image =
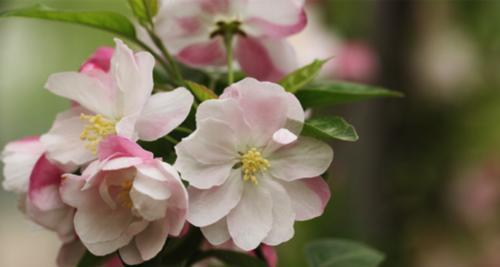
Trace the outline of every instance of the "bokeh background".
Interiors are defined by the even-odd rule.
[[[309,240],[331,237],[355,239],[376,247],[388,256],[383,267],[500,267],[500,1],[390,0],[315,0],[308,4],[310,22],[306,32],[291,38],[304,65],[313,59],[335,56],[322,74],[325,79],[342,79],[369,83],[404,92],[406,98],[378,100],[313,111],[326,114],[340,114],[357,127],[361,139],[356,143],[333,143],[336,156],[328,180],[334,194],[324,216],[313,221],[297,223],[295,239],[279,247],[280,266],[305,267],[303,248]],[[44,133],[50,126],[55,114],[68,106],[67,102],[48,93],[43,86],[49,74],[62,71],[74,70],[99,46],[112,44],[112,35],[85,27],[28,19],[0,19],[0,146],[21,137]],[[0,190],[0,267],[53,266],[58,247],[57,236],[26,221],[18,210],[15,195]],[[0,11],[42,3],[59,8],[86,10],[113,10],[131,16],[124,0],[0,0]]]

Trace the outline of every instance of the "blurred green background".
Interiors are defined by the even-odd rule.
[[[297,43],[298,54],[310,54],[314,43],[332,48],[334,71],[323,76],[363,81],[404,92],[405,99],[377,100],[312,112],[340,114],[357,127],[361,140],[356,143],[332,143],[336,154],[329,180],[332,190],[332,199],[323,217],[307,222],[296,223],[296,237],[279,248],[280,266],[293,267],[306,267],[303,252],[304,243],[317,238],[338,237],[359,240],[377,248],[388,255],[384,267],[500,267],[500,154],[500,1],[421,1],[315,0],[308,4],[309,13],[320,30],[311,32],[328,36],[317,41],[307,36]],[[98,46],[112,45],[112,35],[84,27],[29,19],[0,19],[0,146],[25,136],[42,134],[48,129],[55,114],[69,106],[67,102],[48,93],[43,86],[49,74],[76,69]],[[30,224],[16,208],[16,200],[13,194],[0,190],[0,266],[12,267],[39,266],[53,266],[58,244],[55,235]],[[124,0],[62,0],[56,1],[0,0],[0,11],[42,2],[52,7],[83,10],[109,10],[131,15]],[[370,58],[367,62],[354,56],[354,73],[369,72],[364,76],[346,75],[342,70],[345,58],[339,56],[353,43],[362,45]],[[365,63],[371,67],[357,69]]]

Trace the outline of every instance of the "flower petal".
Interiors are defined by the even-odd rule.
[[[57,257],[57,266],[60,267],[72,267],[77,266],[78,263],[85,253],[86,250],[84,246],[81,242],[81,241],[77,239],[73,241],[68,243],[63,244],[60,248]]]
[[[65,111],[58,114],[49,132],[45,134],[41,137],[41,141],[47,150],[47,157],[52,160],[64,165],[69,165],[80,166],[85,164],[95,158],[91,151],[85,147],[85,143],[80,139],[80,135],[84,127],[84,122],[80,119],[80,115],[83,109],[78,108]]]
[[[77,102],[82,106],[91,111],[98,114],[101,114],[107,117],[114,117],[116,114],[115,106],[116,92],[104,84],[100,79],[92,77],[82,73],[74,72],[65,72],[53,74],[49,77],[45,86],[48,90],[55,94]]]
[[[192,186],[188,188],[189,200],[189,207],[187,219],[192,224],[199,227],[202,227],[210,225],[218,221],[229,213],[238,203],[242,197],[243,187],[243,181],[241,177],[241,170],[233,170],[230,177],[228,179],[223,185],[204,190],[199,190]]]
[[[286,181],[291,181],[303,178],[306,178],[318,176],[325,172],[331,164],[333,157],[333,151],[329,145],[321,141],[307,137],[300,137],[297,141],[276,151],[268,157],[271,167],[268,169],[273,176]]]
[[[220,37],[217,37],[213,39],[202,43],[191,44],[191,45],[185,47],[177,53],[177,57],[180,61],[184,63],[195,67],[204,66],[218,66],[223,65],[226,61],[226,54],[223,45],[223,43]]]
[[[287,74],[297,69],[298,65],[295,52],[292,46],[288,44],[286,40],[266,38],[257,39],[249,37],[239,37],[236,42],[235,55],[242,69],[246,74],[259,80],[276,82],[283,78]]]
[[[213,224],[201,228],[201,230],[203,234],[208,241],[210,243],[215,246],[221,245],[222,244],[229,240],[232,237],[230,237],[226,219],[225,217]]]
[[[11,142],[6,145],[2,152],[1,157],[3,164],[4,164],[3,173],[4,180],[2,184],[3,188],[7,191],[12,191],[18,193],[26,193],[28,190],[29,179],[36,162],[44,152],[44,149],[38,137],[31,137]]]
[[[128,265],[136,265],[141,263],[145,260],[143,260],[135,242],[130,242],[129,244],[119,249],[119,254],[122,260]]]
[[[169,232],[169,226],[167,222],[163,219],[161,219],[150,223],[148,227],[143,231],[135,237],[135,242],[142,259],[146,261],[154,257],[160,252],[164,245],[167,239]]]
[[[179,88],[173,91],[158,93],[150,97],[143,110],[136,125],[136,128],[139,134],[140,140],[153,141],[169,133],[183,122],[189,114],[193,101],[193,97],[186,88]]]
[[[281,182],[281,184],[285,189],[292,201],[292,206],[296,214],[296,220],[303,221],[311,219],[320,216],[323,212],[330,198],[330,190],[328,184],[320,177],[316,177],[312,178],[302,179],[290,182]]]
[[[99,47],[95,51],[90,58],[85,61],[80,68],[80,72],[88,72],[88,71],[97,69],[106,72],[108,72],[110,67],[110,61],[112,56],[114,52],[114,48],[108,47]]]
[[[153,70],[155,63],[153,56],[147,52],[139,52],[134,54],[132,50],[125,45],[121,40],[115,38],[116,47],[115,52],[111,60],[111,72],[122,95],[121,111],[120,115],[129,115],[139,113],[146,102],[152,91],[153,87]]]
[[[113,156],[130,157],[134,157],[142,159],[144,161],[148,161],[153,159],[154,157],[152,153],[143,149],[136,143],[126,138],[118,136],[110,136],[101,142],[99,146],[98,156],[101,161]]]
[[[284,188],[278,183],[272,180],[272,177],[265,177],[268,179],[262,179],[262,185],[269,191],[272,198],[272,208],[273,218],[272,229],[263,241],[265,244],[275,246],[291,239],[294,234],[294,229],[295,213],[292,208],[291,200]]]
[[[241,200],[238,204],[227,216],[227,221],[229,232],[235,244],[240,248],[246,251],[254,250],[265,238],[271,230],[273,222],[272,206],[273,200],[271,194],[262,186],[247,183],[244,187],[244,191]]]
[[[30,178],[28,196],[30,200],[38,209],[47,210],[61,208],[65,206],[60,197],[58,188],[61,180],[62,171],[56,166],[46,159],[45,155],[42,155],[36,163],[31,174]]]
[[[205,164],[219,164],[230,163],[239,157],[237,148],[238,146],[238,141],[233,131],[226,123],[212,119],[207,119],[198,123],[198,129],[185,139],[175,147],[177,148],[175,149],[184,150],[191,155],[198,161]]]

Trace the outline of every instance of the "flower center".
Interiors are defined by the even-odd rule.
[[[217,36],[236,35],[246,36],[246,34],[241,28],[242,23],[240,21],[236,20],[220,20],[216,22],[216,24],[215,28],[211,33],[209,38],[213,38]]]
[[[251,181],[255,184],[258,184],[256,174],[260,172],[267,171],[270,166],[269,161],[265,159],[259,151],[255,148],[251,148],[251,149],[241,156],[242,169],[243,173],[243,181]]]
[[[131,209],[133,205],[132,206],[132,201],[130,195],[130,191],[132,187],[132,180],[124,180],[121,185],[120,192],[118,193],[116,198],[118,203],[123,207],[126,208]]]
[[[115,126],[116,122],[108,119],[99,114],[95,115],[89,115],[81,114],[80,119],[87,122],[83,130],[80,135],[80,139],[86,143],[85,146],[87,149],[91,150],[93,154],[96,154],[98,145],[99,145],[100,141],[109,136],[116,133]]]

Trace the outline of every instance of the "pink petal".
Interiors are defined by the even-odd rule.
[[[330,190],[328,184],[320,177],[316,177],[312,178],[302,179],[291,182],[281,182],[282,186],[284,187],[291,199],[293,208],[296,214],[296,220],[302,221],[311,219],[320,216],[323,212],[330,198]]]
[[[256,186],[252,184],[245,184],[243,195],[241,200],[235,208],[231,211],[227,217],[227,221],[229,232],[235,244],[240,248],[246,251],[254,250],[265,238],[271,230],[273,219],[272,210],[273,200],[271,194],[262,186]]]
[[[271,21],[277,16],[270,16],[266,18],[258,17],[254,17],[249,19],[244,22],[247,27],[251,28],[251,33],[260,36],[270,37],[277,38],[283,38],[300,32],[306,27],[307,23],[307,16],[304,9],[302,9],[297,11],[293,16],[297,19],[293,23],[287,24],[281,24]],[[270,6],[265,9],[272,9]]]
[[[153,141],[169,133],[183,122],[190,112],[193,101],[193,97],[186,88],[178,88],[173,91],[154,94],[148,101],[145,106],[135,127],[139,134],[140,140]]]
[[[193,187],[188,187],[189,199],[188,221],[195,226],[202,227],[210,225],[218,221],[229,213],[239,202],[242,195],[243,185],[243,181],[241,177],[241,170],[234,170],[228,180],[223,185],[206,190],[200,190]]]
[[[226,58],[225,51],[220,37],[217,37],[212,40],[206,42],[200,43],[192,44],[184,48],[177,53],[177,58],[182,62],[188,65],[195,66],[200,66],[215,65],[217,66],[225,64]]]
[[[72,267],[77,266],[80,260],[83,256],[86,250],[80,240],[76,239],[76,240],[63,244],[60,248],[57,257],[57,266],[60,267]]]
[[[30,178],[28,196],[31,202],[38,208],[42,210],[47,210],[64,207],[60,197],[58,188],[61,181],[61,177],[63,173],[56,165],[47,160],[46,156],[42,155],[36,163],[31,174]]]
[[[94,69],[98,69],[103,71],[108,72],[110,68],[110,61],[112,56],[114,52],[114,48],[108,47],[100,47],[84,62],[80,68],[80,72],[84,73]]]
[[[270,267],[276,267],[278,262],[278,256],[275,248],[274,247],[263,244],[259,248],[264,257],[264,258],[269,266]]]
[[[131,157],[135,157],[143,159],[145,161],[151,161],[154,157],[152,153],[143,149],[136,143],[126,138],[118,136],[111,136],[100,142],[98,153],[99,159],[102,160],[106,159],[112,156]]]
[[[265,38],[257,39],[249,37],[239,37],[236,42],[235,55],[243,71],[250,76],[259,80],[276,82],[283,78],[287,74],[298,68],[295,52],[291,46],[284,40]]]
[[[44,152],[44,148],[40,142],[38,137],[30,137],[8,143],[2,151],[1,158],[4,165],[3,173],[4,179],[2,184],[4,189],[8,191],[12,191],[18,193],[26,193],[28,190],[29,179],[36,162]]]
[[[147,228],[142,232],[135,237],[135,242],[142,259],[146,261],[151,259],[159,253],[163,247],[167,239],[169,232],[169,227],[168,223],[164,220],[156,220],[158,221],[151,222]]]

